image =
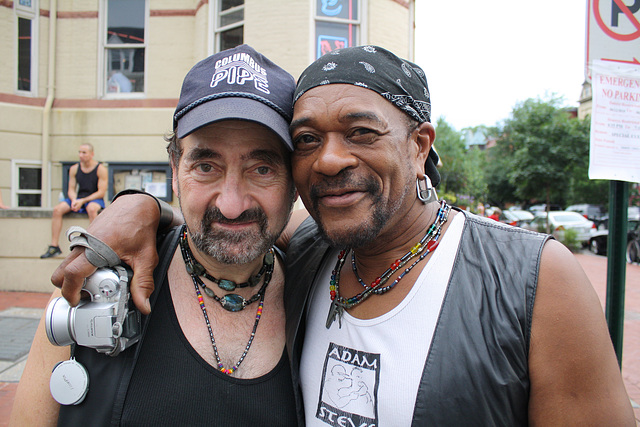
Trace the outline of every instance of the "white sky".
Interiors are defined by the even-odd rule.
[[[443,117],[457,130],[470,126],[483,125],[492,126],[508,117],[516,103],[532,98],[555,94],[564,97],[566,106],[577,106],[584,78],[586,23],[586,0],[458,0],[452,1],[416,0],[416,45],[415,62],[425,70],[431,94],[433,120]]]

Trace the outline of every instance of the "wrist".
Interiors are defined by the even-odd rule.
[[[158,232],[163,232],[167,230],[171,226],[173,219],[173,211],[169,204],[159,199],[153,195],[149,193],[140,190],[132,189],[126,189],[116,194],[112,199],[112,203],[118,198],[122,196],[136,194],[140,195],[144,195],[154,200],[158,208],[160,216],[159,217]]]

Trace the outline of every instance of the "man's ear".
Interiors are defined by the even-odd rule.
[[[416,161],[415,165],[417,173],[417,178],[422,179],[425,173],[425,164],[432,146],[433,146],[436,136],[435,128],[430,122],[424,122],[419,124],[417,128],[412,133],[412,141],[416,144],[417,150]]]

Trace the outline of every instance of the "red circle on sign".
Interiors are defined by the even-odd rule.
[[[634,19],[632,14],[630,18],[626,13],[624,14],[630,19],[632,24],[639,30],[630,34],[620,34],[616,33],[606,26],[600,15],[599,4],[599,0],[594,0],[594,16],[598,24],[603,31],[608,35],[613,38],[617,40],[624,41],[628,41],[633,40],[640,37],[640,22]],[[616,2],[623,12],[626,9],[630,13],[626,5]]]

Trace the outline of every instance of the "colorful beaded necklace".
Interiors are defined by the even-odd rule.
[[[264,274],[264,283],[257,295],[259,295],[259,303],[256,314],[255,322],[247,344],[237,363],[232,368],[225,368],[221,360],[217,347],[208,316],[203,296],[200,291],[199,287],[204,285],[201,279],[196,275],[193,272],[189,273],[193,281],[199,305],[202,311],[206,323],[216,360],[218,370],[223,373],[230,375],[236,371],[244,360],[251,346],[263,311],[265,292],[266,288],[270,281],[273,270],[273,263],[271,263],[271,267],[266,270]],[[186,266],[190,261],[194,260],[186,238],[186,226],[183,226],[182,234],[180,240],[181,250]],[[218,300],[224,308],[230,311],[238,311],[244,308],[247,304],[238,310],[231,310],[224,305],[218,297]],[[274,249],[269,249],[272,253]]]
[[[210,276],[205,270],[195,259],[191,251],[186,237],[187,233],[186,226],[182,228],[180,242],[181,250],[187,271],[198,285],[204,290],[205,294],[219,303],[227,310],[234,312],[239,311],[261,298],[268,284],[274,268],[274,252],[272,247],[264,257],[262,270],[257,274],[261,276],[264,274],[265,279],[261,288],[250,299],[245,299],[241,296],[237,294],[225,294],[222,298],[217,296],[211,289],[207,287],[199,276],[203,276],[210,280]],[[219,280],[234,283],[223,278]]]
[[[441,235],[442,227],[446,222],[451,208],[443,199],[433,222],[422,239],[415,245],[402,257],[393,262],[388,269],[368,285],[360,278],[357,270],[355,252],[352,256],[352,268],[359,283],[364,287],[363,291],[348,299],[339,295],[339,283],[340,273],[350,249],[344,249],[339,253],[336,265],[331,275],[330,286],[330,296],[332,301],[325,327],[329,328],[337,316],[341,327],[341,318],[344,310],[356,306],[373,294],[381,295],[394,288],[403,277],[438,246],[438,240]],[[389,279],[400,269],[405,266],[408,262],[417,257],[419,257],[408,267],[390,284],[385,286]]]

